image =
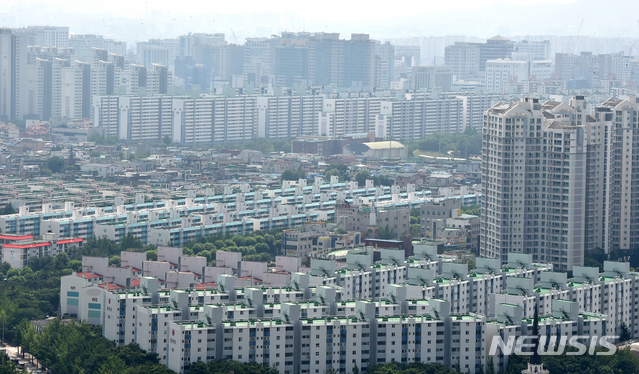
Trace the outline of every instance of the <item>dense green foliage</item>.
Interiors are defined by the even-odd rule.
[[[40,319],[50,316],[56,315],[59,301],[60,277],[72,273],[71,264],[66,253],[60,253],[54,258],[49,257],[33,261],[33,268],[26,267],[20,271],[10,268],[8,263],[0,264],[0,318],[6,323],[5,340],[14,341],[16,332],[15,327],[24,319]]]
[[[15,364],[4,354],[0,352],[0,374],[17,374],[28,373],[27,369],[19,370],[17,369]]]
[[[379,227],[378,234],[378,238],[387,240],[396,239],[396,234],[392,228],[387,224],[385,226]]]
[[[158,363],[157,354],[146,353],[136,344],[116,347],[114,343],[101,336],[101,329],[84,323],[78,323],[73,320],[67,324],[61,323],[55,318],[44,330],[37,334],[32,324],[25,320],[18,328],[18,340],[24,351],[33,355],[43,364],[55,373],[64,374],[86,373],[105,374],[114,374],[118,373],[131,374],[153,373],[158,374],[168,374],[175,373]]]
[[[542,357],[542,361],[545,367],[550,373],[573,374],[593,374],[597,373],[616,374],[639,373],[639,359],[627,349],[623,350],[619,350],[614,354],[609,356],[597,355],[568,355],[565,353],[575,351],[575,348],[566,348],[566,351],[561,355],[553,356],[547,355]],[[529,361],[529,356],[523,356],[511,355],[507,364],[502,373],[503,374],[521,374],[521,371],[526,368]]]
[[[54,157],[50,157],[47,161],[47,168],[52,171],[50,172],[57,173],[62,172],[65,166],[65,161],[62,157],[56,156],[52,156]]]
[[[81,260],[82,256],[86,256],[107,257],[111,260],[114,256],[119,256],[121,251],[144,252],[155,251],[156,247],[153,245],[143,245],[141,239],[128,233],[119,244],[105,237],[97,238],[90,238],[86,240],[81,248],[75,248],[69,249],[69,258],[72,260]]]
[[[288,139],[277,140],[273,140],[257,139],[251,142],[240,144],[233,146],[237,149],[245,149],[256,150],[266,154],[273,152],[278,152],[291,153],[291,141],[295,138],[286,138]],[[221,146],[217,148],[223,148]]]
[[[11,203],[7,203],[3,209],[1,210],[0,211],[0,215],[4,215],[15,214],[16,212]]]
[[[482,143],[482,135],[471,127],[467,127],[463,133],[435,133],[409,146],[409,150],[414,147],[422,151],[446,153],[452,151],[456,156],[465,157],[472,155],[481,155]]]
[[[432,364],[422,363],[414,363],[406,364],[395,362],[392,362],[381,365],[376,365],[369,368],[365,373],[372,374],[459,374],[459,372],[440,364],[430,363]]]
[[[365,170],[361,170],[355,175],[355,179],[358,183],[358,187],[365,187],[365,180],[373,180],[375,186],[391,186],[394,184],[394,180],[390,178],[383,176],[371,175],[369,171]]]
[[[598,267],[600,272],[603,272],[603,265],[604,261],[618,261],[621,256],[617,250],[613,250],[608,254],[601,248],[598,247],[593,250],[589,250],[585,251],[584,262],[584,266],[594,267]]]
[[[330,182],[331,176],[338,176],[340,182],[350,181],[352,176],[351,177],[350,171],[348,165],[339,163],[341,164],[333,164],[328,166],[324,171],[323,176],[326,183]]]
[[[462,213],[471,215],[480,216],[481,210],[481,206],[477,204],[473,205],[463,206],[461,208]]]
[[[225,361],[209,361],[208,363],[198,362],[192,363],[189,368],[188,374],[226,374],[232,372],[235,374],[279,374],[279,370],[255,363],[241,363],[234,361]]]
[[[91,142],[93,142],[99,145],[113,145],[117,144],[118,140],[118,136],[110,136],[106,137],[98,134],[96,134],[87,139]]]
[[[245,235],[216,234],[193,239],[186,242],[183,247],[183,253],[189,255],[194,255],[206,257],[209,262],[214,261],[216,251],[242,252],[242,260],[251,261],[259,261],[270,262],[280,253],[282,230],[274,230],[272,231],[258,231]]]
[[[305,172],[300,169],[301,170],[287,170],[283,172],[281,176],[281,180],[297,181],[300,179],[305,179],[306,177],[306,172]]]

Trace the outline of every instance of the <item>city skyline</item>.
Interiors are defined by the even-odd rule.
[[[629,15],[638,13],[637,4],[621,0],[613,4],[628,11],[620,15],[599,11],[592,0],[580,0],[575,2],[538,0],[523,6],[513,1],[501,2],[490,0],[477,3],[463,2],[454,5],[446,4],[446,10],[436,4],[415,7],[408,12],[403,8],[375,7],[364,8],[357,3],[339,4],[330,3],[322,8],[299,9],[283,1],[267,7],[249,1],[240,11],[233,12],[233,8],[216,5],[215,10],[199,7],[189,12],[169,7],[168,2],[156,2],[154,7],[144,8],[119,0],[104,6],[94,4],[88,9],[78,2],[68,1],[54,5],[31,2],[9,5],[8,12],[0,15],[0,26],[19,27],[27,25],[68,25],[73,34],[100,34],[133,44],[153,37],[166,38],[190,32],[224,32],[230,36],[234,34],[240,44],[246,37],[267,36],[284,31],[337,32],[344,34],[367,32],[375,39],[382,40],[451,35],[475,35],[481,38],[488,38],[498,34],[512,36],[537,34],[576,35],[583,37],[614,37],[635,38],[639,37],[639,22]],[[127,9],[126,13],[113,15],[111,9]],[[360,14],[353,20],[351,14]]]

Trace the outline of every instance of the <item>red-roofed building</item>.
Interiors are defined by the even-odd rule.
[[[31,235],[27,235],[7,234],[1,234],[0,237],[0,244],[4,244],[17,242],[22,241],[29,241],[34,239],[35,238]]]
[[[55,235],[48,235],[47,240],[42,240],[34,241],[33,236],[29,235],[17,236],[19,235],[0,235],[0,243],[2,243],[1,254],[2,262],[8,262],[12,268],[21,269],[28,265],[29,258],[48,256],[55,257],[58,253],[67,252],[70,247],[75,246],[81,246],[84,240],[80,238],[62,238],[58,239]]]

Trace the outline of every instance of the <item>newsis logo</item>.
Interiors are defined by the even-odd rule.
[[[589,355],[600,355],[605,356],[615,354],[617,347],[612,342],[617,340],[619,336],[572,336],[569,340],[567,336],[561,336],[558,342],[557,335],[546,336],[544,335],[539,337],[539,343],[537,353],[540,355],[562,355],[567,345],[578,350],[566,352],[567,355],[584,355],[587,350]],[[518,355],[533,355],[533,350],[535,347],[535,337],[531,336],[509,337],[506,342],[499,336],[494,336],[489,351],[489,355],[496,356],[498,347],[505,357],[514,353]],[[597,347],[601,347],[608,350],[595,352]]]

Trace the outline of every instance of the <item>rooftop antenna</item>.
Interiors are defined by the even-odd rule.
[[[579,37],[580,33],[584,20],[583,18],[580,23],[580,24],[576,38],[572,48],[571,53],[574,54]]]

